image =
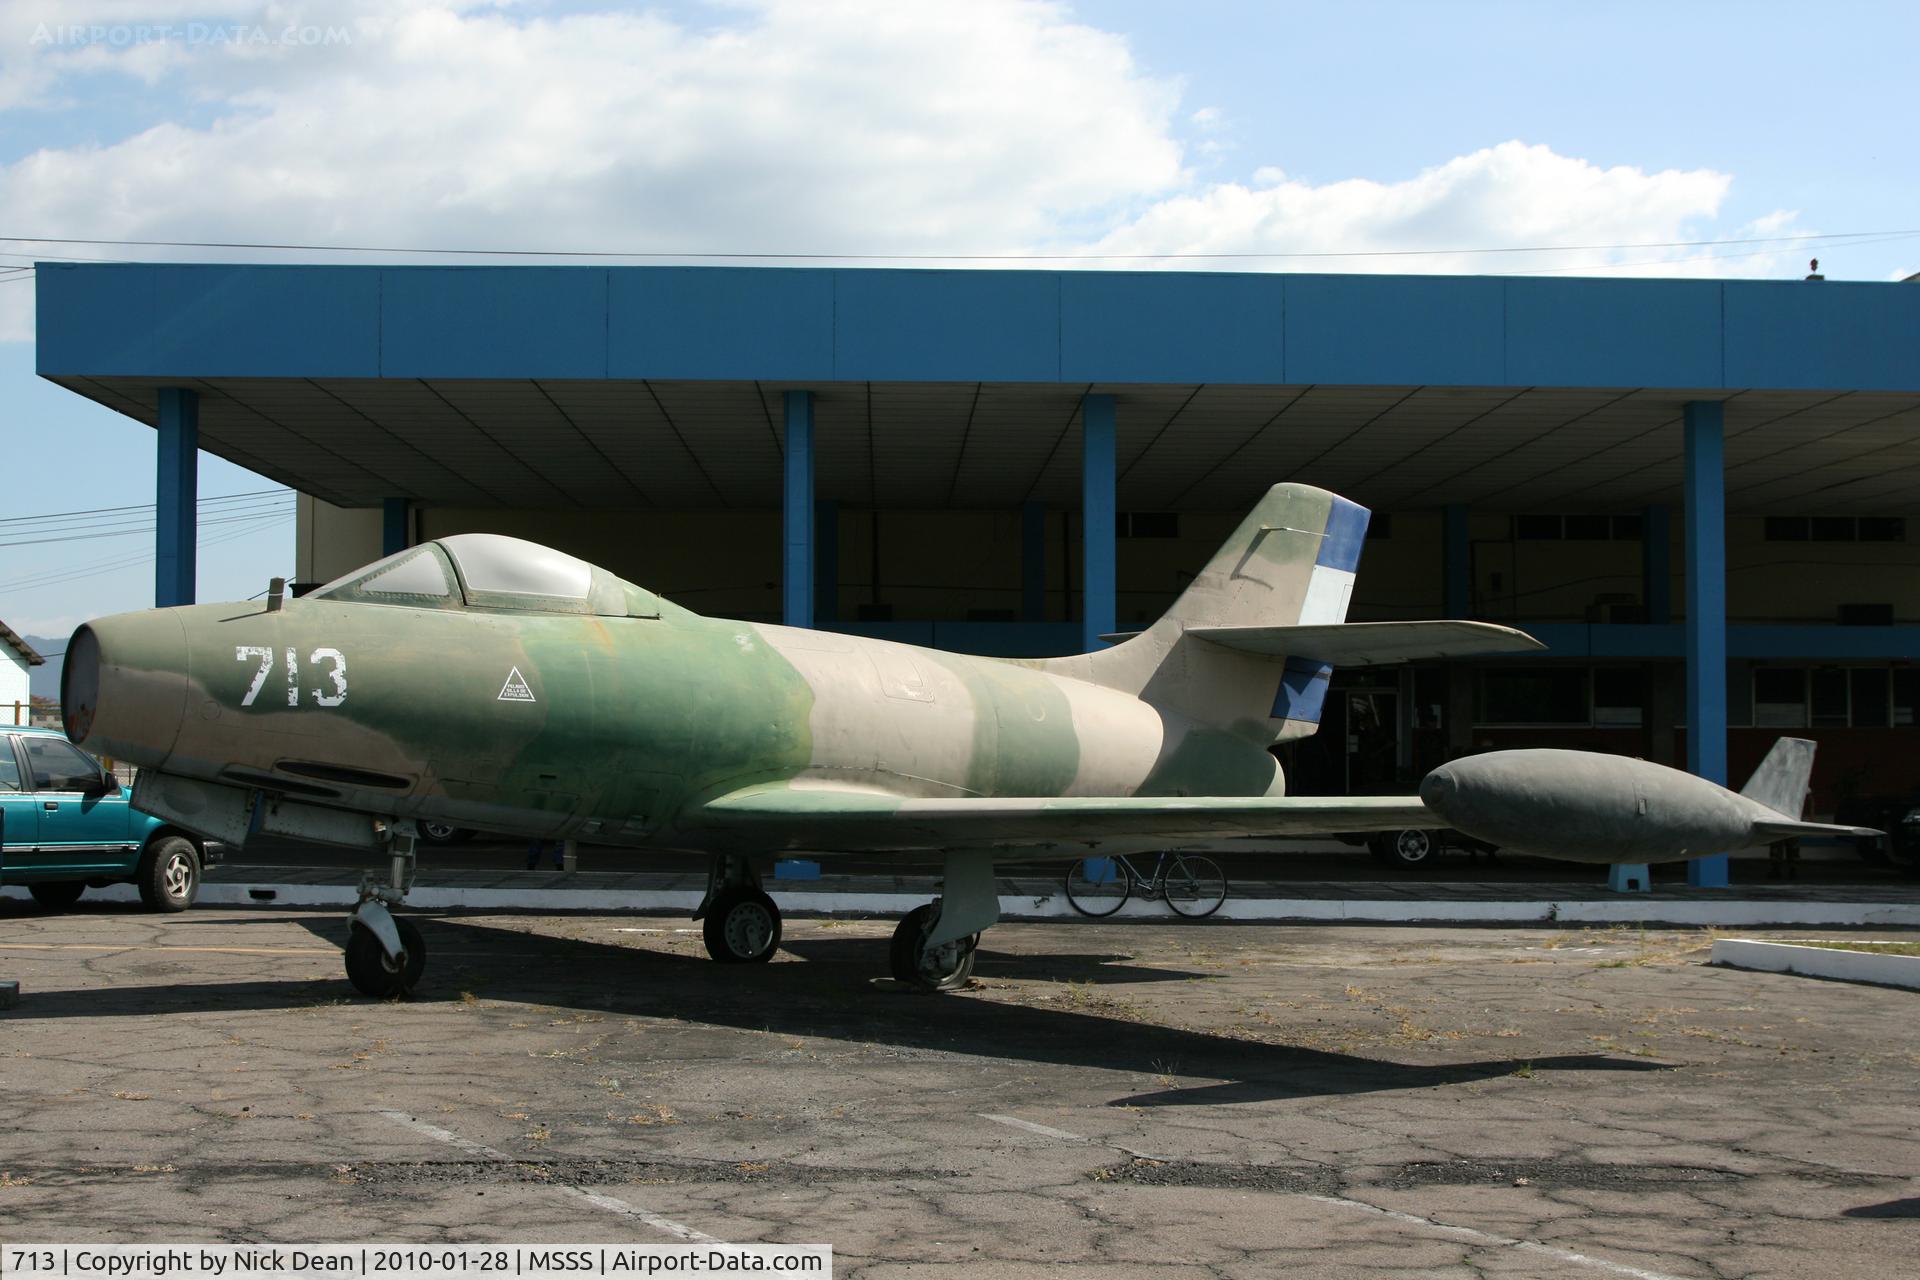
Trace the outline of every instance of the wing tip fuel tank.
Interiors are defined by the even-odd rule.
[[[1466,757],[1435,768],[1422,782],[1420,798],[1453,827],[1507,850],[1568,861],[1599,863],[1669,861],[1699,857],[1770,842],[1787,834],[1817,834],[1852,830],[1799,822],[1757,801],[1685,772],[1640,759],[1558,749],[1527,749]]]

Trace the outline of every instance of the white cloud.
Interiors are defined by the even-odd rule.
[[[1584,245],[1615,246],[1717,238],[1711,227],[1731,184],[1731,176],[1709,170],[1647,172],[1630,166],[1601,167],[1538,145],[1510,141],[1464,155],[1396,183],[1355,179],[1318,185],[1290,179],[1279,168],[1260,168],[1250,185],[1223,183],[1161,200],[1099,239],[1096,251],[1111,254],[1292,254],[1300,257],[1218,262],[1214,266],[1336,271],[1506,272],[1543,269],[1592,270],[1658,258],[1626,273],[1746,274],[1755,268],[1733,259],[1691,261],[1688,249],[1593,249],[1576,253],[1492,255],[1448,252],[1471,248]],[[1746,235],[1792,235],[1791,212],[1762,218]],[[1312,255],[1368,253],[1394,256],[1317,257]]]
[[[489,247],[900,254],[954,252],[1257,253],[1575,243],[1609,244],[1707,238],[1731,181],[1725,173],[1607,168],[1519,142],[1501,143],[1398,181],[1299,182],[1268,166],[1243,183],[1205,183],[1181,143],[1179,85],[1143,74],[1122,38],[1074,23],[1062,8],[1032,0],[986,0],[939,6],[876,0],[766,0],[716,8],[699,28],[643,11],[544,17],[538,6],[362,0],[308,4],[223,1],[194,7],[205,24],[268,33],[265,40],[115,45],[111,39],[39,46],[23,65],[17,43],[0,60],[0,91],[54,104],[88,75],[121,74],[198,101],[197,124],[170,119],[106,144],[46,148],[0,168],[0,202],[11,226],[57,236]],[[1634,260],[1632,253],[1538,261],[1458,256],[1241,263],[1255,267],[1472,271],[1601,265]],[[163,22],[152,6],[104,0],[78,6],[29,0],[6,12],[3,38],[27,42],[39,22]],[[29,335],[30,288],[0,289],[0,339]],[[350,29],[351,41],[305,45],[272,37],[304,29]],[[1669,267],[1668,273],[1759,269],[1744,259]],[[1214,109],[1186,111],[1185,125],[1205,133],[1222,123]]]

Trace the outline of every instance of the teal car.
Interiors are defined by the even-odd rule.
[[[0,884],[24,886],[45,909],[60,910],[73,906],[87,888],[132,882],[150,910],[182,911],[197,897],[203,869],[218,856],[219,847],[131,807],[125,788],[98,761],[54,730],[0,725]]]

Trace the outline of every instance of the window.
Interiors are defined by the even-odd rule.
[[[1593,722],[1596,726],[1619,727],[1639,727],[1645,722],[1648,684],[1646,672],[1640,668],[1597,668],[1593,674]]]
[[[1643,519],[1638,515],[1571,514],[1567,515],[1518,515],[1513,518],[1513,537],[1519,540],[1637,541],[1643,536]]]
[[[1920,670],[1910,669],[1897,669],[1892,672],[1892,722],[1895,727],[1913,727],[1920,724]]]
[[[1119,512],[1116,518],[1116,533],[1119,538],[1132,538],[1174,539],[1179,536],[1178,514],[1170,512]]]
[[[1754,723],[1756,727],[1807,728],[1806,671],[1801,668],[1756,668],[1754,672]]]
[[[1767,541],[1869,542],[1905,542],[1905,521],[1903,517],[1803,516],[1775,516],[1765,518],[1764,535]]]
[[[1846,727],[1849,720],[1849,683],[1847,669],[1837,667],[1816,669],[1810,673],[1811,724],[1815,727]]]
[[[13,752],[11,738],[0,737],[0,791],[18,791],[23,789],[20,771]]]
[[[1884,728],[1889,725],[1889,670],[1882,668],[1858,668],[1851,671],[1851,724],[1856,727]]]
[[[1519,540],[1559,540],[1563,537],[1561,517],[1540,515],[1516,515],[1513,521],[1514,537]]]
[[[22,737],[35,789],[51,791],[83,791],[97,784],[102,775],[99,765],[89,756],[73,745],[58,738],[35,735]]]
[[[1477,720],[1490,724],[1589,724],[1590,720],[1588,701],[1588,671],[1583,668],[1490,669],[1479,674]]]
[[[585,601],[590,591],[593,567],[579,559],[538,544],[501,535],[472,533],[452,536],[438,540],[452,558],[469,592],[552,597]]]
[[[439,597],[449,596],[451,591],[437,557],[428,549],[422,548],[413,555],[359,583],[358,590],[375,595],[409,595]]]

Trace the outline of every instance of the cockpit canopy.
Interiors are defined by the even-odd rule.
[[[334,580],[312,593],[313,598],[431,608],[654,618],[661,616],[660,598],[576,557],[529,541],[496,534],[466,533],[442,538],[393,554]]]

